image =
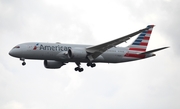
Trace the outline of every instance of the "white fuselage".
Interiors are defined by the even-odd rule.
[[[87,53],[86,52],[86,47],[88,47],[91,45],[85,45],[69,44],[51,43],[25,43],[23,44],[16,45],[20,47],[21,48],[14,48],[8,53],[12,56],[19,58],[29,59],[46,60],[54,60],[64,62],[86,62],[90,61],[86,58]],[[124,47],[111,47],[113,48],[109,49],[96,58],[93,62],[97,62],[112,63],[116,63],[130,61],[137,60],[141,58],[127,57],[123,56],[128,52],[128,48]],[[71,49],[77,51],[78,51],[78,55],[74,56],[71,59],[68,55],[68,50]]]

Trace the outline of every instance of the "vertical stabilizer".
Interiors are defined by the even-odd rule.
[[[145,52],[148,45],[148,41],[149,42],[153,27],[155,26],[153,25],[148,25],[147,27],[148,29],[143,31],[143,32],[140,33],[140,34],[132,44],[128,46],[129,50],[129,51],[144,52]]]
[[[128,46],[128,52],[124,55],[127,57],[142,58],[146,57],[144,56],[146,55],[138,55],[141,53],[145,52],[147,48],[148,44],[148,42],[149,42],[153,27],[155,26],[153,25],[149,25],[148,24],[147,29],[140,33],[140,34],[131,45]]]

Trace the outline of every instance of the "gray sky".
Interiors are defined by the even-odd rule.
[[[180,8],[179,7],[180,1],[176,0],[95,0],[88,1],[82,0],[61,0],[37,0],[33,1],[15,0],[0,0],[0,72],[0,109],[67,109],[126,109],[179,109],[180,105],[180,76],[178,67],[180,66],[179,33],[180,24],[179,19]],[[170,48],[156,53],[158,56],[147,59],[133,62],[116,64],[97,64],[97,67],[92,69],[87,67],[85,64],[81,65],[86,69],[83,73],[74,72],[75,63],[70,63],[60,69],[53,70],[45,69],[43,65],[43,61],[26,60],[27,64],[25,67],[21,66],[21,62],[19,59],[11,57],[8,54],[12,47],[20,43],[29,42],[55,42],[80,44],[98,44],[117,38],[146,27],[148,24],[152,24],[156,25],[153,31],[148,50],[165,46],[170,46]],[[127,42],[118,46],[125,46],[132,42],[133,39]]]

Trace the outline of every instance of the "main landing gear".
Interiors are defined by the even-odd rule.
[[[87,64],[88,68],[90,65],[92,68],[96,66],[96,64],[94,63],[88,62]]]
[[[79,66],[74,69],[76,71],[82,72],[84,69],[80,67],[80,62],[76,62],[76,65]]]
[[[23,66],[26,65],[25,59],[24,58],[20,58],[21,61],[23,61],[22,64]]]
[[[80,67],[80,62],[76,62],[77,67],[73,70],[77,71],[82,72],[84,69]],[[97,65],[94,63],[88,62],[87,64],[88,68],[89,66],[93,68],[94,67]]]

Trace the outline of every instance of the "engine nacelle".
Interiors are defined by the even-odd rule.
[[[54,69],[59,68],[64,65],[64,63],[59,61],[51,60],[44,60],[44,64],[45,68]]]
[[[69,49],[68,52],[68,57],[72,58],[73,60],[73,58],[78,59],[86,59],[87,53],[85,49]]]

